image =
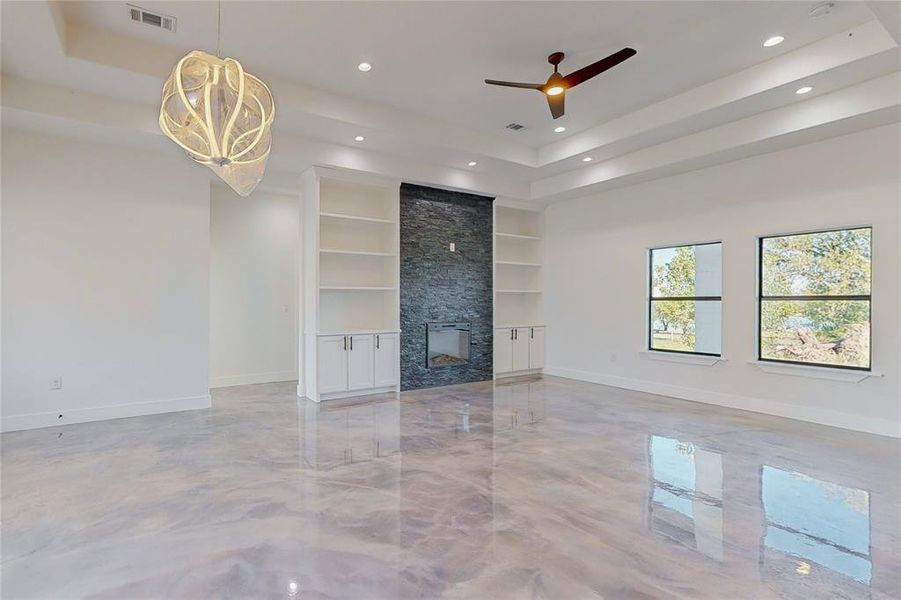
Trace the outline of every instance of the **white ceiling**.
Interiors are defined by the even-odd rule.
[[[901,72],[901,23],[895,23],[900,3],[838,2],[831,15],[809,18],[812,1],[670,2],[222,2],[222,55],[234,56],[271,86],[278,105],[271,165],[294,174],[314,163],[373,171],[409,180],[534,201],[550,201],[680,168],[695,168],[764,148],[770,150],[846,130],[901,119],[901,101],[888,76]],[[91,134],[98,139],[115,139],[124,133],[155,138],[148,146],[159,148],[156,121],[161,84],[176,60],[190,49],[216,50],[215,2],[135,0],[134,4],[178,18],[178,32],[171,33],[129,21],[125,1],[2,1],[3,124],[84,133],[92,127],[105,129]],[[567,94],[567,116],[554,122],[540,93],[484,85],[483,78],[542,82],[551,71],[545,56],[556,49],[568,53],[560,71],[569,72],[625,46],[639,50],[637,56]],[[765,49],[760,42],[774,33],[787,36],[783,45]],[[816,87],[813,93],[798,97],[793,90],[808,84]],[[503,127],[512,120],[528,127],[513,133]],[[375,66],[366,75],[355,68],[364,59]],[[558,123],[568,127],[563,135],[551,131]],[[363,145],[351,141],[357,133],[367,136]]]
[[[222,7],[222,54],[239,58],[247,69],[266,72],[326,90],[439,119],[536,147],[555,141],[554,125],[564,124],[573,133],[874,18],[863,2],[840,3],[829,17],[810,19],[808,2],[731,1],[727,2],[375,2],[223,2]],[[64,2],[66,20],[176,48],[180,54],[198,48],[212,51],[216,46],[216,4],[211,2],[136,0],[135,4],[178,18],[178,31],[172,34],[129,21],[123,2]],[[639,55],[568,94],[566,116],[554,123],[539,92],[491,87],[483,83],[484,78],[544,82],[552,70],[545,57],[557,49],[567,54],[560,71],[567,73],[627,46],[637,49]],[[777,47],[765,48],[759,43],[771,34],[790,32],[789,40]],[[355,66],[364,59],[375,66],[368,74],[360,73]],[[504,129],[512,121],[528,127],[517,134]]]

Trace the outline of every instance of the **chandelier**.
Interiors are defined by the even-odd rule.
[[[237,60],[219,57],[218,46],[216,56],[197,50],[190,52],[177,63],[164,85],[159,121],[163,133],[181,147],[191,159],[207,166],[241,196],[248,197],[262,179],[271,147],[271,126],[274,116],[274,103],[271,92],[263,82],[245,71]]]

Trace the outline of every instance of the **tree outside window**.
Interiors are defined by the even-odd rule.
[[[652,249],[650,253],[649,335],[648,346],[651,350],[711,355],[719,356],[721,352],[721,242]]]
[[[871,227],[760,238],[759,359],[861,369],[870,369],[871,257]]]

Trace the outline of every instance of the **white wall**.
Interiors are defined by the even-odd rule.
[[[211,317],[210,340],[210,386],[216,387],[297,379],[297,287],[300,215],[299,196],[273,194],[258,190],[249,198],[242,198],[224,186],[213,185],[210,222],[211,265],[210,278]]]
[[[899,171],[901,126],[892,125],[558,204],[547,209],[547,308],[548,364],[547,373],[894,436],[901,436],[901,390],[899,386],[899,258]],[[763,372],[749,361],[755,357],[756,237],[765,234],[868,224],[873,226],[873,370],[885,375],[851,383]],[[647,247],[716,240],[723,240],[723,362],[713,366],[660,362],[640,353],[645,344]]]
[[[163,154],[3,129],[2,153],[2,410],[2,430],[9,430],[209,406],[209,180],[206,171],[175,152]],[[51,381],[61,375],[63,388],[51,391]]]

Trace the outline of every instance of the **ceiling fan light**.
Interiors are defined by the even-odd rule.
[[[191,51],[178,62],[164,85],[159,120],[162,132],[181,147],[191,159],[207,166],[241,196],[247,197],[262,179],[271,149],[271,126],[274,116],[274,102],[271,92],[264,83],[244,70],[238,61],[230,58],[222,58],[200,51]]]
[[[564,92],[564,88],[560,86],[553,86],[549,88],[548,88],[545,93],[550,96],[555,96],[560,94]]]

